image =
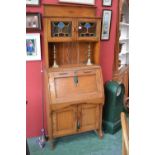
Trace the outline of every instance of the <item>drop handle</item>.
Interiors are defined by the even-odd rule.
[[[84,71],[82,72],[86,74],[93,73],[93,71],[91,70],[86,70],[88,71]]]
[[[81,122],[77,121],[77,129],[80,129],[80,123]]]
[[[74,77],[74,83],[76,87],[78,84],[78,76],[76,74]]]
[[[59,73],[60,77],[62,75],[68,75],[68,73],[64,72],[63,73]]]

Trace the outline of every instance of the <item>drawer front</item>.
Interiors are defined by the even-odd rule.
[[[103,86],[101,72],[99,69],[88,69],[86,70],[80,70],[63,72],[59,72],[52,74],[54,75],[50,77],[50,87],[51,97],[54,103],[58,103],[74,101],[85,100],[95,98],[102,98],[103,96]]]

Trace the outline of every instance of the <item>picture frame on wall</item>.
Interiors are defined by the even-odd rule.
[[[111,21],[112,17],[112,10],[103,10],[102,15],[102,20],[101,35],[101,40],[109,40],[110,36]]]
[[[28,32],[41,31],[41,14],[39,13],[26,13],[26,31]]]
[[[39,6],[40,4],[40,0],[26,0],[26,5],[29,6]]]
[[[40,37],[40,33],[27,33],[26,36],[26,61],[32,61],[41,60],[41,52]]]
[[[102,0],[102,1],[103,4],[101,5],[106,6],[112,6],[112,0]]]
[[[71,3],[84,4],[91,5],[95,5],[95,0],[59,0],[59,2],[67,3]]]

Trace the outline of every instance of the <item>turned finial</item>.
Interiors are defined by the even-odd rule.
[[[87,65],[92,65],[91,60],[91,55],[90,44],[89,42],[88,49],[88,56]]]
[[[54,68],[58,68],[59,67],[56,61],[56,49],[54,44],[54,62],[52,67]]]

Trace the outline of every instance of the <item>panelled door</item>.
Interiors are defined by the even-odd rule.
[[[52,113],[53,129],[53,135],[54,137],[66,135],[75,133],[77,128],[77,105],[73,105],[75,106],[70,106],[66,108],[55,111]]]
[[[78,107],[78,115],[80,116],[78,120],[77,125],[79,131],[87,131],[97,129],[99,128],[99,121],[97,120],[101,119],[98,117],[100,116],[99,113],[100,115],[99,110],[99,106],[100,108],[99,104],[83,104],[79,106]]]

